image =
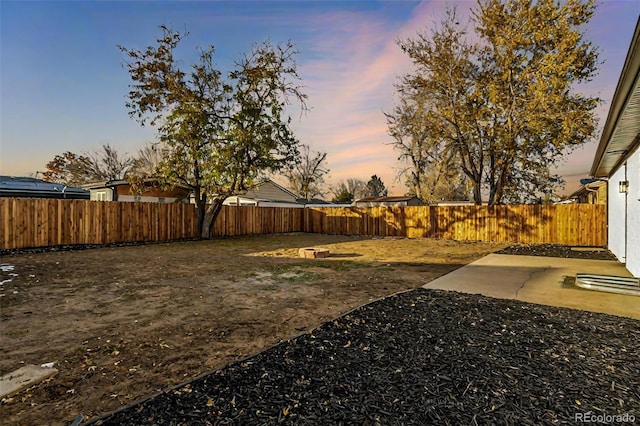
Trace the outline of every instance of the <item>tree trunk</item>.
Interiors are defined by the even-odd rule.
[[[214,198],[204,214],[202,226],[200,229],[200,235],[202,239],[209,239],[212,237],[213,225],[219,214],[222,209],[223,204],[224,198]]]
[[[500,171],[498,181],[496,185],[496,189],[494,195],[494,204],[498,205],[502,203],[502,199],[503,201],[505,187],[507,183],[507,179],[510,173],[510,167],[508,163]]]
[[[474,204],[477,205],[481,205],[482,203],[482,198],[481,189],[482,187],[481,182],[478,182],[474,181],[473,184],[473,192]]]
[[[196,204],[195,209],[196,207],[197,227],[198,233],[201,237],[202,239],[202,233],[205,214],[205,204],[201,201],[197,201]]]

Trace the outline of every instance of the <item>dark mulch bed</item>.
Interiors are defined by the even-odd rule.
[[[571,424],[583,413],[640,416],[640,321],[607,315],[434,290],[417,289],[364,306],[309,333],[278,345],[249,359],[226,367],[114,414],[96,423],[105,425],[184,424],[192,425],[313,424],[531,424]]]
[[[523,255],[570,258],[599,260],[618,260],[610,251],[605,249],[593,248],[575,247],[553,244],[537,244],[535,245],[515,245],[496,252],[498,254]]]

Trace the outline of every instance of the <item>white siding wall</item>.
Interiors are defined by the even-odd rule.
[[[101,188],[99,189],[91,189],[90,192],[90,200],[99,201],[112,201],[112,196],[113,192],[111,188]]]
[[[640,150],[636,150],[628,159],[625,166],[620,167],[609,179],[608,192],[608,246],[612,253],[622,262],[626,263],[626,267],[635,277],[640,277]],[[626,220],[625,217],[625,194],[619,192],[619,182],[625,180],[625,169],[626,171],[626,179],[629,183],[628,192],[626,196]]]
[[[629,159],[627,163],[627,179],[629,182],[629,189],[627,201],[627,228],[627,251],[626,268],[636,277],[640,277],[640,150],[636,150],[634,154]]]
[[[621,262],[625,263],[625,194],[619,192],[619,181],[625,180],[625,166],[623,165],[609,178],[608,191],[608,248]]]

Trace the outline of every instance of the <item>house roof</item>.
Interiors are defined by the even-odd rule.
[[[123,185],[131,185],[131,183],[123,179],[117,180],[101,181],[89,183],[81,185],[81,187],[87,189],[91,189],[110,188]],[[142,181],[143,184],[157,184],[158,180],[150,178]],[[173,187],[184,189],[191,189],[187,187],[182,185],[176,185]]]
[[[331,204],[331,203],[325,200],[317,198],[312,198],[309,200],[307,200],[302,198],[297,200],[299,201],[297,202],[307,204],[323,205],[327,204],[325,205]]]
[[[590,173],[593,177],[609,177],[617,169],[636,148],[640,143],[640,17],[639,17],[625,62],[615,92]]]
[[[297,195],[276,183],[271,180],[266,180],[247,189],[245,194],[240,195],[242,198],[258,200],[296,203],[299,199]]]
[[[77,199],[89,199],[89,191],[81,188],[73,187],[62,184],[49,182],[34,178],[26,177],[0,176],[0,197],[19,197],[42,198]]]
[[[355,202],[398,202],[409,201],[415,199],[420,199],[415,196],[382,196],[380,197],[367,197],[356,200]]]
[[[568,196],[567,199],[574,199],[589,192],[596,190],[606,183],[602,180],[586,179],[582,179],[581,181],[582,185],[575,191]]]
[[[121,185],[130,185],[128,184],[130,183],[125,180],[112,180],[108,181],[103,181],[93,182],[81,185],[83,189],[84,188],[89,189],[94,189],[111,187]]]

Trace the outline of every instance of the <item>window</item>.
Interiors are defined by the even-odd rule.
[[[165,197],[159,197],[158,200],[159,203],[164,203],[165,201]]]
[[[107,196],[106,191],[97,191],[95,194],[95,200],[100,201],[107,201]]]

